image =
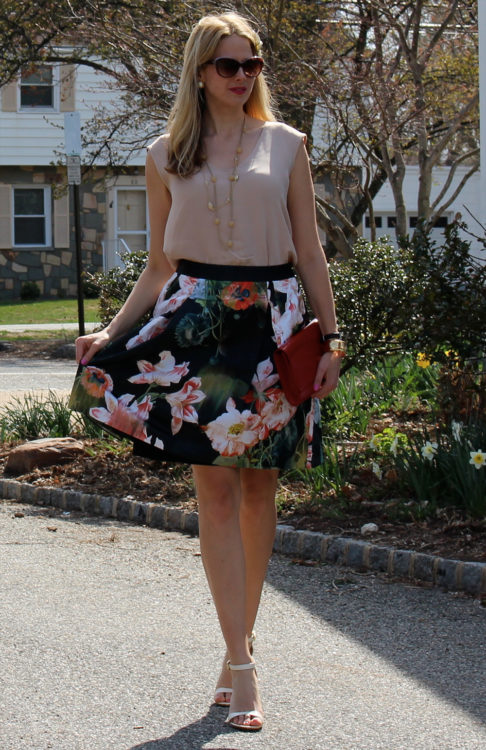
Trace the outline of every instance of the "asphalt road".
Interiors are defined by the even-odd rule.
[[[14,397],[21,397],[22,393],[33,392],[40,394],[47,394],[50,390],[67,395],[71,390],[76,370],[76,362],[68,360],[50,360],[40,359],[2,358],[0,353],[0,406],[8,402]]]
[[[222,652],[222,645],[195,538],[105,519],[53,511],[4,501],[0,505],[0,750],[241,750],[245,748],[274,750],[478,750],[486,748],[486,610],[477,600],[432,589],[413,587],[327,565],[307,567],[277,556],[272,559],[257,629],[256,653],[266,716],[264,731],[250,736],[224,727],[224,709],[209,706]]]
[[[69,360],[58,360],[7,358],[1,358],[0,363],[0,391],[23,391],[43,389],[59,389],[64,390],[69,389],[72,385],[76,368],[76,363]]]

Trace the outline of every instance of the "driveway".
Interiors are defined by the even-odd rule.
[[[225,710],[210,706],[212,688],[222,656],[222,643],[202,567],[197,538],[127,523],[2,501],[0,505],[0,749],[5,750],[244,750],[477,750],[486,747],[486,610],[473,598],[391,582],[370,574],[359,574],[330,565],[302,566],[280,556],[272,557],[257,628],[256,656],[267,720],[262,732],[251,737],[224,727]]]

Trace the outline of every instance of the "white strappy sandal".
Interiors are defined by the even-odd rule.
[[[225,722],[235,729],[246,731],[261,731],[263,724],[263,716],[259,710],[255,709],[249,709],[251,710],[246,710],[234,712],[230,712]],[[237,665],[233,665],[228,660],[227,665],[228,669],[232,671],[236,671],[256,669],[256,665],[253,661],[247,664]],[[261,723],[257,726],[237,723],[232,720],[239,716],[247,716],[251,719],[257,718]]]
[[[216,699],[218,695],[223,694],[227,694],[231,696],[233,691],[232,688],[220,687],[215,690],[214,694],[214,698],[213,705],[223,707],[230,707],[230,701],[217,701]],[[256,639],[256,634],[253,630],[251,634],[248,638],[248,642],[249,646],[250,654],[253,655],[253,645]]]

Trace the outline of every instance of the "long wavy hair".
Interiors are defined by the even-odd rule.
[[[205,16],[195,25],[185,46],[183,66],[175,101],[168,119],[169,142],[167,171],[186,177],[194,173],[202,164],[202,149],[201,136],[203,116],[206,104],[204,90],[198,88],[198,75],[200,67],[213,58],[217,47],[222,39],[235,34],[248,40],[254,56],[260,54],[261,42],[258,35],[245,18],[235,13]],[[245,112],[250,116],[265,121],[274,121],[270,93],[262,72],[255,80],[252,92],[244,107]]]

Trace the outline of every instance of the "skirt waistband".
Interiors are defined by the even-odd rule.
[[[177,269],[177,273],[199,278],[209,279],[219,281],[263,281],[282,280],[295,276],[292,264],[288,263],[284,264],[265,266],[249,266],[212,264],[199,262],[183,259],[178,262]]]

